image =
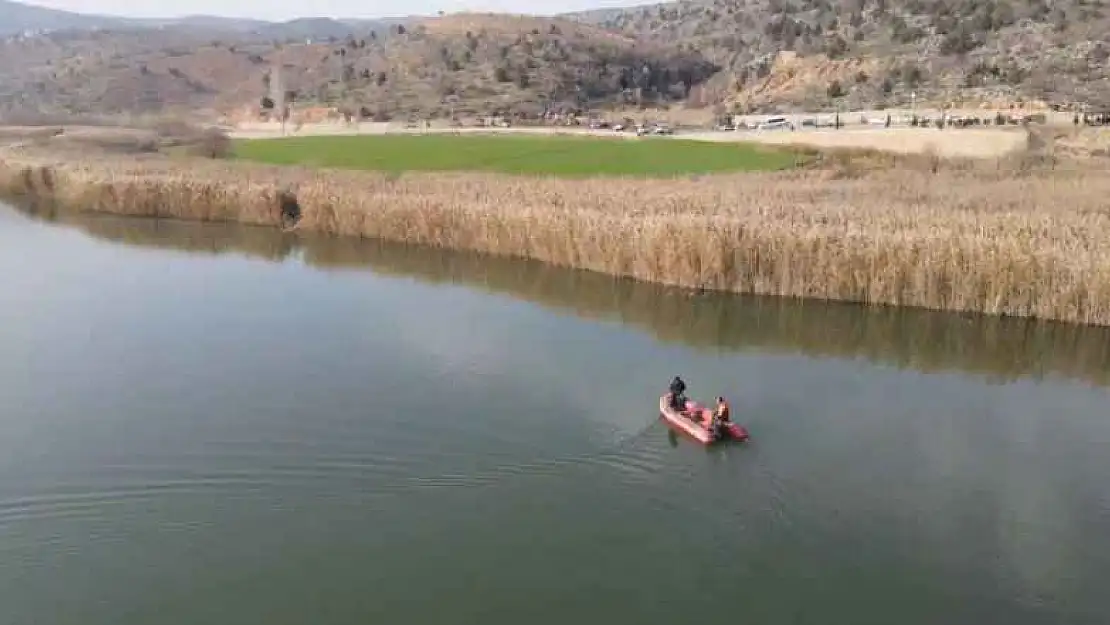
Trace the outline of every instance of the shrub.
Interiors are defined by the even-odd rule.
[[[192,147],[192,153],[198,156],[214,159],[228,157],[231,153],[231,142],[227,134],[220,130],[215,128],[204,129],[196,142]]]

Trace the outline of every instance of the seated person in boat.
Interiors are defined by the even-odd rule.
[[[723,396],[719,396],[717,399],[717,405],[714,414],[714,419],[721,424],[727,424],[730,420],[730,409],[729,405]]]
[[[716,437],[722,436],[730,419],[730,411],[728,403],[724,398],[719,396],[717,399],[717,404],[715,409],[709,418],[707,418],[704,424],[706,430]]]
[[[685,407],[686,400],[684,393],[686,386],[684,381],[679,376],[675,376],[670,385],[669,392],[670,407],[680,413],[685,412]]]

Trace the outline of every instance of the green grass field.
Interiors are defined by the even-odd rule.
[[[736,143],[721,143],[655,138],[640,140],[556,136],[422,135],[376,135],[372,136],[321,136],[235,141],[235,156],[243,159],[278,164],[401,172],[410,171],[482,171],[567,177],[611,176],[664,177],[689,174],[786,169],[796,164],[797,156],[780,149]]]

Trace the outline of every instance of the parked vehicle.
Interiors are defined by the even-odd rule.
[[[789,129],[794,130],[794,125],[788,121],[786,117],[779,116],[769,118],[760,124],[759,124],[758,129],[762,130]]]

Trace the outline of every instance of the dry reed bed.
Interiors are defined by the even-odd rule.
[[[413,278],[432,284],[464,284],[592,319],[616,319],[641,328],[662,340],[715,350],[763,350],[823,357],[854,358],[920,371],[967,371],[1001,381],[1057,375],[1099,386],[1110,386],[1110,328],[997,317],[968,317],[914,309],[883,307],[868,308],[771,297],[746,299],[694,296],[688,291],[588,272],[567,270],[543,263],[346,237],[310,236],[263,228],[190,221],[141,220],[70,212],[32,211],[31,216],[79,229],[93,237],[128,245],[213,254],[235,254],[278,262],[302,250],[305,264],[324,270],[371,269],[381,274]]]
[[[1057,374],[1101,386],[1110,385],[1110,328],[985,316],[976,319],[924,310],[886,307],[862,309],[858,307],[766,297],[740,302],[733,298],[703,297],[683,290],[631,280],[618,280],[595,272],[571,271],[540,263],[494,258],[450,250],[434,250],[379,241],[369,243],[352,239],[307,240],[303,240],[305,263],[317,268],[354,269],[369,267],[381,274],[416,278],[434,284],[466,284],[590,318],[619,318],[622,322],[644,328],[661,340],[707,349],[764,350],[840,358],[858,358],[924,372],[961,371],[982,374],[1000,381]]]
[[[600,179],[573,181],[478,174],[388,174],[316,170],[214,161],[104,156],[67,162],[55,155],[11,151],[0,155],[0,182],[9,192],[47,198],[63,205],[102,212],[281,225],[296,217],[298,230],[365,237],[514,256],[677,286],[1025,316],[1110,326],[1110,175],[1094,171],[1057,171],[1012,175],[1002,172],[878,171],[857,179],[837,179],[826,171],[734,175],[650,181]]]

